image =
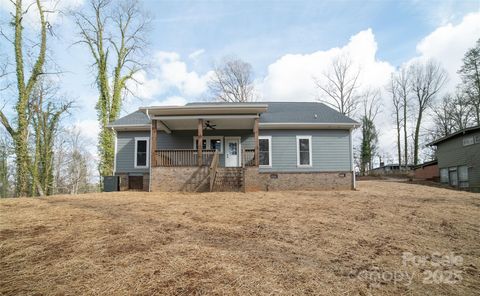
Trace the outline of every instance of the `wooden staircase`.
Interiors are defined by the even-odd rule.
[[[226,191],[243,191],[244,179],[244,170],[242,167],[222,168],[218,168],[219,156],[217,152],[215,152],[212,162],[209,168],[203,167],[199,168],[192,176],[189,181],[185,184],[184,189],[185,192]]]

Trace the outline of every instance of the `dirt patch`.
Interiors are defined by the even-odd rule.
[[[37,294],[96,294],[217,295],[339,295],[476,295],[480,287],[480,212],[478,208],[480,195],[405,183],[373,181],[360,181],[358,191],[225,193],[189,194],[128,192],[53,197],[42,199],[9,199],[0,201],[0,295]],[[403,265],[402,258],[405,252],[424,257],[434,253],[460,255],[464,263],[454,267],[441,267],[441,275],[446,274],[453,269],[459,271],[462,278],[460,282],[426,284],[424,280],[431,265]],[[412,276],[412,282],[395,282],[387,277],[375,280],[361,275],[389,274],[395,272],[409,272]]]

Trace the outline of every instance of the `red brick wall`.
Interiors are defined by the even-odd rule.
[[[438,165],[430,165],[428,166],[416,168],[414,172],[414,178],[416,179],[429,180],[438,180],[439,178],[439,172]]]

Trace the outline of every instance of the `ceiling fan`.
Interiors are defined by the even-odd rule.
[[[205,124],[205,128],[206,128],[210,129],[215,130],[216,125],[215,124],[211,124],[210,121],[206,121]]]

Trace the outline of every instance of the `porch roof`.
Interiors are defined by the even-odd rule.
[[[193,104],[188,104],[184,106],[161,106],[143,107],[138,110],[144,112],[152,117],[157,116],[172,116],[191,115],[195,116],[212,115],[225,115],[242,114],[244,115],[249,114],[253,114],[257,115],[267,111],[268,104],[262,103],[229,103],[225,104],[213,103],[215,104],[207,103],[197,103]]]

